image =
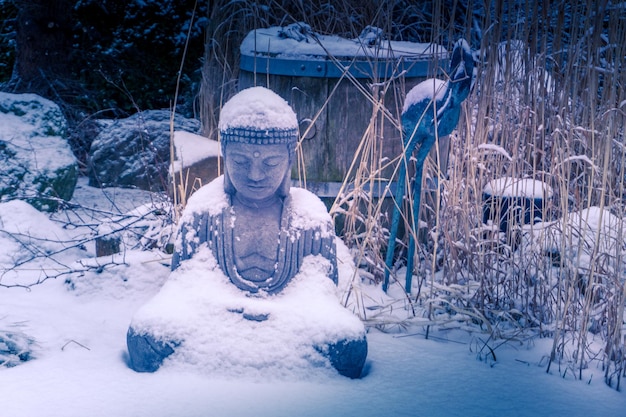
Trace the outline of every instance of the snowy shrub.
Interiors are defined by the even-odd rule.
[[[172,206],[167,202],[155,202],[138,207],[127,213],[110,217],[103,220],[96,230],[98,238],[104,237],[118,239],[122,245],[120,251],[135,249],[145,250],[158,249],[164,252],[171,252],[171,241],[175,226],[172,222]]]
[[[13,367],[18,365],[21,363],[34,359],[32,349],[35,342],[33,338],[21,332],[12,331],[8,331],[0,329],[0,367]]]

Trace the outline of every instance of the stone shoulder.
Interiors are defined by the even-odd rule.
[[[290,227],[297,230],[319,230],[323,237],[334,233],[333,222],[324,203],[313,193],[303,188],[291,187],[286,207],[289,211]],[[212,216],[220,215],[223,209],[229,206],[229,197],[223,190],[223,175],[202,187],[191,196],[182,215],[180,224],[193,224],[197,218],[205,215]]]

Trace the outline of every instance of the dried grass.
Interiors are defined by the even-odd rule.
[[[449,326],[452,322],[463,328],[484,329],[491,337],[518,338],[522,334],[552,337],[554,342],[547,369],[557,362],[561,373],[571,370],[581,379],[583,369],[594,359],[603,363],[607,385],[617,386],[625,371],[624,306],[626,295],[626,235],[623,228],[626,215],[626,149],[623,129],[626,117],[626,9],[618,4],[585,0],[552,2],[549,9],[531,2],[495,2],[488,8],[471,0],[419,2],[344,1],[340,3],[272,1],[254,3],[217,1],[211,8],[213,26],[209,31],[201,105],[205,132],[213,137],[220,105],[236,90],[237,66],[236,45],[251,28],[305,21],[316,31],[354,37],[366,24],[378,26],[395,39],[438,42],[448,46],[459,37],[466,37],[479,52],[477,84],[466,102],[458,128],[427,162],[420,230],[411,230],[410,221],[405,222],[405,238],[413,232],[418,238],[416,276],[409,298],[418,324]],[[363,98],[375,103],[370,124],[364,127],[361,148],[345,181],[351,191],[339,195],[330,212],[344,217],[344,239],[352,249],[365,279],[379,283],[384,272],[383,254],[387,243],[387,205],[371,191],[396,175],[398,160],[380,160],[382,124],[396,122],[388,116],[398,117],[398,108],[384,108],[384,94],[403,80],[374,80]],[[504,176],[542,180],[554,191],[542,210],[543,223],[524,227],[512,223],[508,233],[501,232],[496,224],[483,222],[482,190],[489,181]],[[598,206],[605,217],[611,214],[622,220],[612,227],[612,245],[600,229],[592,230],[590,240],[580,240],[586,226],[583,219],[571,223],[572,213]],[[405,244],[391,275],[398,273],[407,257]],[[377,327],[396,326],[377,314]]]

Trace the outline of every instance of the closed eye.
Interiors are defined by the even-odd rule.
[[[244,157],[238,156],[234,156],[233,155],[232,160],[236,165],[243,166],[247,164],[248,163],[248,159]]]
[[[283,160],[283,157],[275,156],[277,157],[271,157],[267,158],[263,161],[265,165],[271,167],[275,167],[281,164]]]

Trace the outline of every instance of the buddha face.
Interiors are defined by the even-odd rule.
[[[267,200],[277,195],[277,191],[283,182],[290,168],[290,157],[288,147],[284,144],[260,145],[259,144],[229,143],[225,148],[224,158],[225,168],[228,173],[231,182],[240,197],[250,201],[262,201]]]

